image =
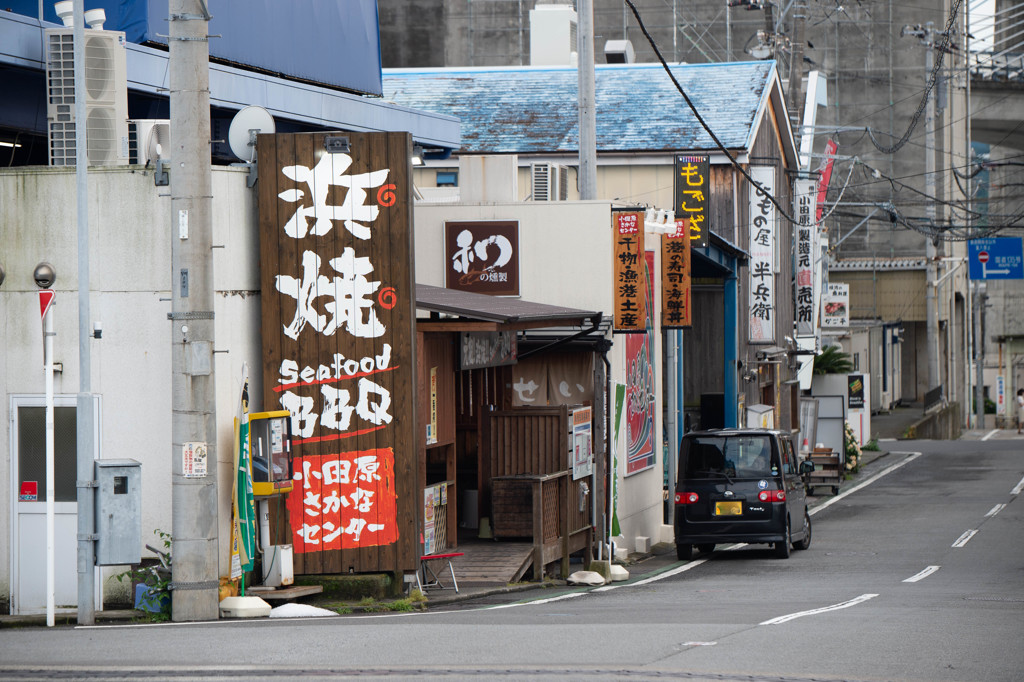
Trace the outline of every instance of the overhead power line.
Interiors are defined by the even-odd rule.
[[[752,184],[762,192],[777,209],[782,217],[789,222],[795,224],[799,223],[786,210],[774,196],[752,178],[749,174],[736,160],[732,153],[727,149],[708,125],[679,83],[675,77],[653,38],[648,31],[637,9],[631,0],[624,0],[636,19],[643,34],[652,48],[663,68],[701,126],[709,135],[718,148],[729,160],[732,166]]]
[[[914,114],[908,127],[898,142],[894,145],[886,147],[879,144],[869,130],[869,137],[873,145],[882,153],[891,154],[896,152],[904,146],[918,123],[924,111],[933,90],[953,33],[953,28],[962,0],[956,0],[950,12],[943,36],[942,45],[937,49],[939,53],[928,79],[928,85],[917,109]],[[927,47],[931,49],[931,44]]]

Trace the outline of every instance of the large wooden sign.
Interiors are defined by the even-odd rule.
[[[415,301],[410,192],[410,139],[407,133],[303,133],[258,136],[258,146],[264,410],[285,409],[291,411],[294,488],[286,501],[297,574],[416,570],[416,503],[413,358]]]
[[[613,249],[614,257],[613,268],[614,332],[644,333],[647,329],[647,290],[644,278],[644,219],[642,211],[612,211]]]
[[[661,236],[662,290],[662,311],[661,325],[663,329],[680,328],[691,327],[691,251],[688,221],[677,219],[675,232]]]

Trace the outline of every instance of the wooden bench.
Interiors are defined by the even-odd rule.
[[[440,554],[424,555],[420,557],[420,569],[417,573],[417,584],[421,592],[425,594],[425,588],[435,587],[439,589],[445,589],[448,587],[442,583],[440,578],[444,570],[443,565],[436,573],[430,563],[434,561],[444,561],[449,572],[455,592],[459,592],[457,581],[451,562],[452,558],[464,556],[462,552]],[[431,578],[428,580],[428,573]]]

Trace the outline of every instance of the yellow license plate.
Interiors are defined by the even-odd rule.
[[[742,515],[742,501],[721,501],[715,503],[715,516],[737,516]]]

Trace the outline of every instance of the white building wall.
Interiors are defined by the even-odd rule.
[[[417,204],[414,209],[416,278],[417,283],[445,286],[444,221],[495,220],[515,220],[519,222],[521,299],[600,312],[607,316],[613,313],[613,272],[611,203],[602,201],[582,202],[541,202],[440,205]],[[672,541],[672,527],[663,525],[663,460],[661,399],[662,355],[660,329],[656,328],[653,341],[654,371],[656,392],[654,435],[655,467],[628,477],[621,475],[625,468],[624,444],[620,443],[618,455],[618,517],[623,536],[630,551],[637,536],[668,542]],[[608,354],[613,382],[626,383],[625,343],[620,342],[623,337],[612,337],[616,344]]]
[[[170,261],[171,239],[169,187],[155,187],[152,172],[135,167],[89,169],[91,318],[103,322],[103,338],[91,341],[92,391],[102,396],[101,459],[131,458],[142,462],[142,543],[155,544],[154,529],[171,532],[171,457],[178,456],[171,444],[171,385]],[[55,394],[74,395],[79,391],[77,233],[74,171],[49,168],[0,169],[0,239],[6,280],[0,288],[0,323],[4,340],[0,363],[0,466],[4,479],[11,480],[10,395],[43,393],[42,346],[37,290],[31,275],[37,262],[49,261],[57,271],[54,360],[63,363],[63,372],[55,377]],[[217,460],[220,518],[221,573],[226,572],[229,542],[233,433],[232,420],[237,410],[242,362],[249,362],[253,411],[260,409],[261,363],[258,258],[254,193],[245,186],[246,170],[215,167],[213,175],[213,252],[215,296],[218,443]],[[0,487],[0,526],[5,540],[0,543],[0,594],[9,592],[11,559],[10,534],[14,483]]]

